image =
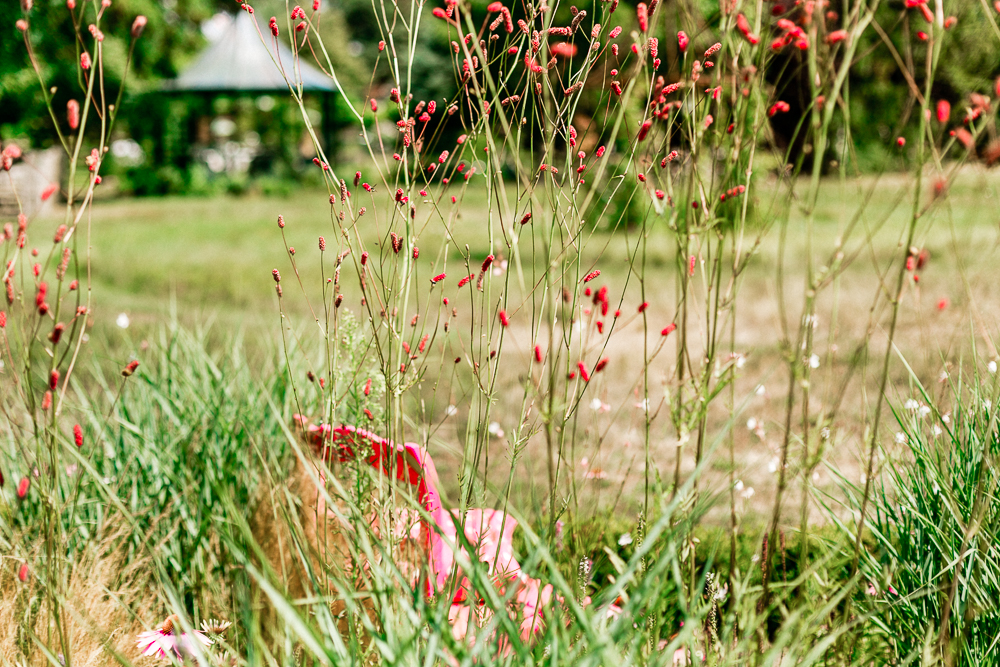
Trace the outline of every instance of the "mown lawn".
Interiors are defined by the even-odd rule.
[[[327,276],[338,248],[326,192],[305,191],[288,198],[174,198],[123,200],[100,203],[93,210],[92,247],[96,344],[112,356],[141,347],[143,338],[175,309],[180,320],[192,324],[214,323],[216,335],[242,330],[248,342],[275,350],[281,325],[270,271],[277,267],[285,277],[286,306],[305,327],[312,317],[296,287],[276,221],[283,214],[288,243],[297,248],[296,262],[310,298],[315,300],[320,283],[317,237],[328,238]],[[842,250],[853,263],[820,299],[815,348],[825,364],[813,378],[816,408],[831,404],[838,394],[851,350],[870,337],[872,361],[848,384],[827,450],[829,463],[854,478],[863,419],[875,381],[874,362],[884,351],[885,299],[871,316],[877,293],[891,289],[880,282],[893,252],[897,252],[912,202],[905,177],[888,174],[879,180],[828,181],[820,193],[812,242],[820,268],[854,215],[860,222]],[[957,178],[946,198],[920,223],[916,245],[930,251],[930,261],[903,293],[897,347],[923,381],[931,385],[948,363],[968,354],[974,341],[992,359],[1000,302],[995,286],[1000,234],[1000,180],[994,172],[971,166]],[[787,381],[780,346],[782,330],[779,296],[784,295],[787,322],[793,331],[801,308],[806,238],[802,211],[794,208],[789,216],[781,284],[779,280],[780,222],[767,233],[755,260],[744,274],[737,309],[737,346],[749,359],[738,385],[737,476],[759,491],[747,504],[762,511],[770,507]],[[631,508],[641,488],[641,448],[637,447],[639,415],[623,397],[635,391],[641,371],[642,328],[626,317],[605,351],[617,372],[603,375],[591,388],[593,398],[614,405],[610,413],[588,410],[579,436],[588,446],[575,454],[606,474],[579,480],[598,489],[596,508]],[[488,253],[486,189],[471,186],[457,207],[443,201],[442,215],[454,220],[451,246],[443,253],[443,225],[432,220],[420,234],[419,283],[441,271],[450,273],[441,294],[454,296],[466,243],[473,264]],[[635,247],[636,229],[608,232],[597,228],[586,241],[583,264],[597,267],[623,313],[631,314],[640,300],[636,273],[629,274],[628,254]],[[675,317],[674,244],[661,220],[654,217],[644,284],[655,330]],[[525,317],[519,319],[516,306],[503,353],[518,362],[500,379],[496,415],[519,415],[523,393],[522,360],[527,361],[534,343]],[[538,279],[545,267],[532,262],[543,223],[536,219],[521,240],[521,273],[499,237],[492,249],[499,259],[510,259],[511,276],[503,276],[511,305]],[[433,405],[444,478],[453,482],[463,421],[446,422],[443,411],[463,396],[453,393]],[[542,457],[526,457],[518,477],[527,497],[542,502],[535,492],[544,485]],[[676,436],[663,426],[654,443],[658,469],[665,475],[677,454]],[[371,212],[359,221],[358,232],[370,250],[387,231],[384,218]],[[767,199],[786,186],[765,179],[757,205],[758,225],[775,219]],[[897,362],[888,397],[900,403],[910,392],[910,379]],[[360,314],[360,292],[349,266],[343,281],[346,308]],[[671,361],[665,354],[651,371],[665,383]],[[113,324],[123,311],[132,319],[127,332]],[[816,484],[829,488],[834,478],[821,468]],[[742,425],[751,417],[764,427],[755,435]],[[928,178],[921,201],[929,203],[933,191]],[[713,472],[720,476],[729,470],[721,457]],[[459,323],[468,312],[457,298]]]

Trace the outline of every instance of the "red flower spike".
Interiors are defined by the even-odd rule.
[[[499,310],[498,315],[500,322],[503,327],[508,327],[510,322],[509,318],[505,310]]]
[[[670,323],[661,331],[661,335],[665,337],[670,335],[676,328],[676,324]]]
[[[73,428],[74,440],[75,444],[78,448],[82,447],[83,443],[83,434],[81,426],[79,424],[75,424]]]
[[[782,101],[778,101],[768,109],[768,116],[772,117],[778,113],[785,113],[789,111],[790,107],[786,102]]]
[[[591,378],[586,366],[583,361],[578,361],[577,365],[581,379],[585,382],[589,382]]]
[[[951,112],[951,104],[946,100],[939,100],[936,106],[936,117],[939,123],[947,123],[950,118]]]

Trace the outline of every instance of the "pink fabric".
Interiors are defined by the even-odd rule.
[[[458,545],[457,528],[460,524],[466,540],[477,549],[476,558],[488,566],[498,592],[504,596],[512,585],[517,587],[513,600],[521,630],[522,639],[526,640],[542,627],[542,610],[552,599],[552,587],[525,575],[513,554],[513,534],[518,522],[502,511],[490,509],[469,509],[462,523],[458,512],[448,512],[443,507],[438,489],[438,476],[431,455],[414,443],[397,445],[373,433],[346,424],[332,429],[330,425],[312,426],[302,415],[295,415],[296,422],[303,428],[305,437],[317,454],[329,462],[335,455],[340,463],[353,459],[360,454],[367,463],[384,474],[415,488],[417,499],[430,516],[433,527],[421,521],[410,527],[410,537],[422,542],[427,550],[431,574],[425,592],[429,595],[446,590],[453,573],[459,582],[449,615],[455,638],[467,638],[472,605],[479,605],[481,598],[472,591],[469,581],[456,567],[453,545]]]

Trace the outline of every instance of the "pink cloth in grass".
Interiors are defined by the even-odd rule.
[[[433,527],[421,521],[411,527],[410,537],[424,543],[427,550],[431,575],[425,592],[429,595],[447,590],[449,580],[454,574],[460,583],[454,595],[449,617],[456,639],[468,636],[469,620],[473,606],[479,604],[479,595],[471,595],[469,580],[456,569],[455,553],[451,545],[459,545],[457,526],[461,525],[467,542],[476,547],[478,560],[487,564],[499,594],[505,595],[511,586],[517,586],[512,602],[520,624],[522,640],[526,640],[542,627],[542,610],[552,599],[552,587],[526,575],[513,555],[513,534],[518,524],[514,518],[499,510],[477,508],[468,510],[463,523],[458,512],[449,512],[443,508],[438,488],[438,476],[432,457],[415,442],[398,445],[371,432],[347,425],[332,428],[328,425],[311,425],[303,416],[295,415],[295,420],[304,430],[304,435],[315,451],[329,462],[335,455],[338,461],[345,462],[359,456],[375,469],[415,488],[417,499],[430,516]]]

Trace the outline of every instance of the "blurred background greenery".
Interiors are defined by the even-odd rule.
[[[202,194],[239,193],[287,194],[300,185],[319,185],[319,175],[309,169],[314,154],[298,110],[286,94],[205,96],[164,92],[163,88],[199,55],[220,23],[219,12],[240,12],[238,3],[215,0],[115,0],[102,19],[107,88],[113,95],[119,89],[128,46],[129,25],[137,14],[148,16],[149,24],[137,44],[109,160],[101,169],[109,178],[104,195]],[[914,38],[920,18],[897,1],[881,3],[875,19],[880,29],[865,31],[848,88],[849,123],[840,123],[826,157],[829,169],[848,168],[850,173],[881,171],[900,166],[894,143],[919,105],[897,62],[921,62],[927,44]],[[379,53],[378,42],[387,38],[372,21],[370,4],[362,0],[323,0],[318,28],[327,44],[340,81],[370,121],[392,140],[397,111],[385,102],[391,82],[388,51]],[[951,101],[955,120],[964,115],[970,93],[996,96],[994,81],[1000,72],[1000,47],[986,3],[960,1],[953,38],[946,41],[932,97]],[[6,37],[0,40],[0,141],[16,141],[24,147],[45,148],[57,140],[16,22],[22,15],[18,2],[0,3],[0,25]],[[31,14],[30,38],[47,84],[55,89],[53,100],[57,115],[81,91],[78,63],[80,45],[74,42],[70,14],[61,0],[38,0]],[[451,62],[448,27],[426,10],[420,18],[422,35],[408,80],[415,100],[452,100],[459,84]],[[779,150],[786,149],[809,99],[804,58],[794,49],[772,60],[765,77],[792,109],[772,120],[772,141]],[[338,98],[331,113],[337,140],[332,152],[337,160],[352,163],[365,157],[357,127],[343,98]],[[663,35],[671,35],[682,21],[700,50],[713,41],[720,15],[714,1],[704,0],[705,23],[693,30],[671,5],[665,6]],[[599,114],[605,79],[594,76],[573,122],[585,126]],[[275,14],[284,27],[285,2],[264,0],[254,4],[255,16],[266,33],[267,18]],[[664,37],[662,74],[668,82],[678,77],[675,41]],[[635,12],[624,4],[615,15],[628,33],[635,21]],[[251,157],[235,169],[219,160],[236,150]],[[765,4],[765,12],[794,17],[797,10],[778,3]],[[793,143],[788,157],[810,159],[811,147]],[[463,132],[459,113],[443,129],[445,135]],[[379,118],[373,118],[363,95],[381,100]],[[307,99],[310,116],[320,117],[321,101],[314,96]],[[996,140],[991,126],[979,137],[980,150]],[[567,3],[556,7],[556,22],[569,19],[571,9]],[[473,0],[473,9],[487,22],[486,0]],[[765,16],[764,43],[773,20]],[[405,34],[400,30],[395,43],[405,45]]]

